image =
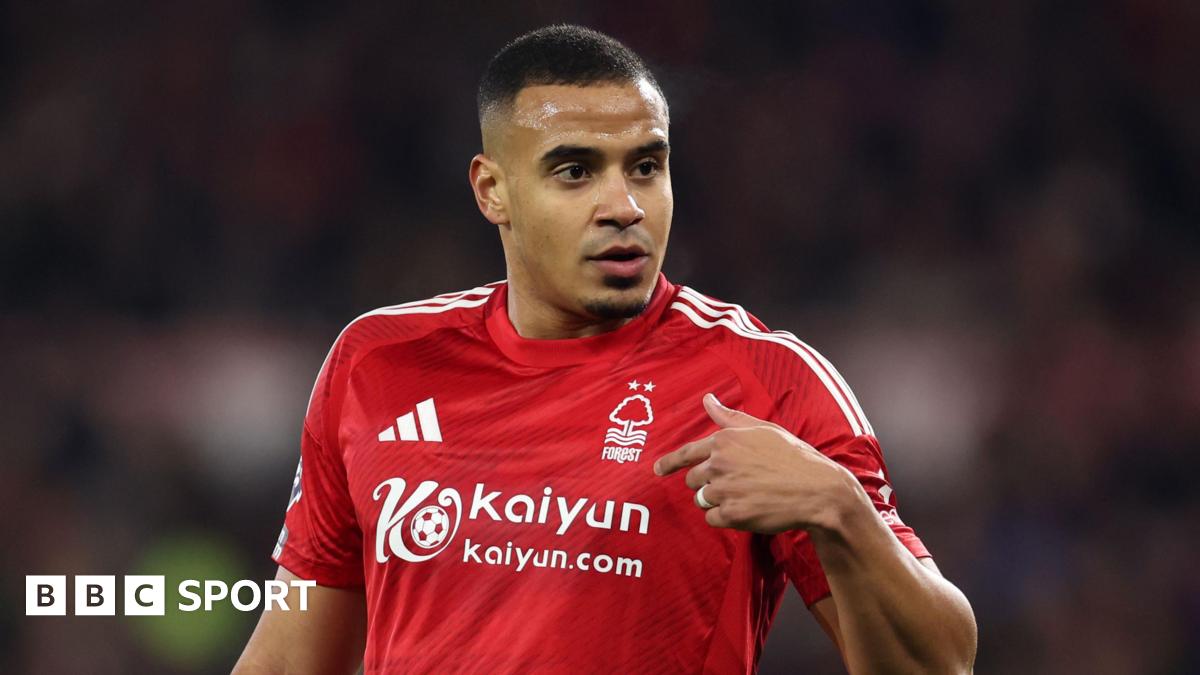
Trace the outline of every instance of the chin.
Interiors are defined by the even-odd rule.
[[[645,274],[639,274],[635,276],[628,276],[604,275],[602,278],[602,284],[605,288],[620,291],[634,291],[645,284]]]
[[[653,284],[646,284],[645,279],[641,275],[634,277],[604,276],[603,285],[608,291],[600,294],[600,296],[584,301],[584,309],[599,319],[629,319],[639,315],[647,308],[653,289]]]

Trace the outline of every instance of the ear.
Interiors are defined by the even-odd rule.
[[[469,170],[469,180],[475,195],[478,208],[487,220],[496,225],[509,225],[509,219],[505,197],[503,172],[497,163],[483,154],[477,154],[472,158]]]

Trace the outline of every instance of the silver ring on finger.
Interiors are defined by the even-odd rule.
[[[695,492],[695,502],[698,507],[704,510],[714,508],[717,504],[712,503],[707,500],[704,495],[704,492],[709,483],[704,484]]]

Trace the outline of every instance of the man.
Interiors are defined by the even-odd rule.
[[[771,332],[744,310],[670,283],[660,273],[672,217],[667,104],[655,80],[637,56],[609,37],[579,27],[553,26],[522,36],[496,54],[478,92],[483,152],[472,159],[469,176],[481,213],[498,228],[507,264],[507,281],[367,313],[342,331],[319,374],[304,423],[301,464],[276,554],[280,579],[315,579],[306,611],[265,611],[235,672],[352,672],[362,660],[365,672],[752,673],[789,578],[838,647],[850,672],[969,672],[975,649],[975,621],[965,597],[939,574],[922,543],[900,520],[874,432],[848,386],[824,358],[788,333]]]

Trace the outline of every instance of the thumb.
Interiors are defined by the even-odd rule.
[[[710,418],[721,428],[738,428],[768,425],[768,423],[742,411],[731,409],[723,405],[711,392],[703,397],[703,405]]]

